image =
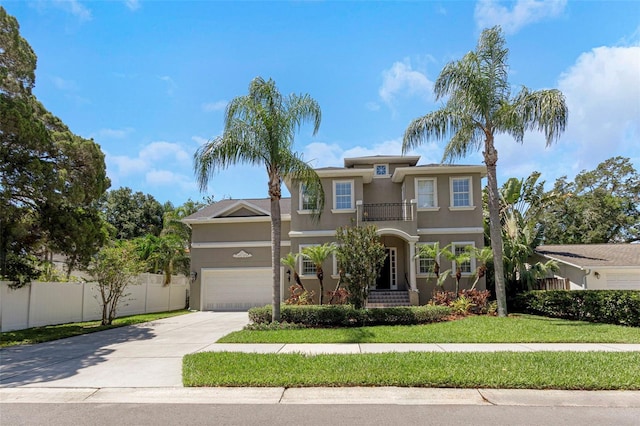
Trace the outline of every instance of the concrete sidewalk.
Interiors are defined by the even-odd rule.
[[[183,388],[181,375],[182,358],[185,354],[206,351],[236,351],[262,353],[363,353],[423,351],[443,352],[534,351],[640,351],[640,344],[351,344],[217,344],[213,342],[232,331],[241,329],[248,321],[247,313],[198,312],[190,314],[41,344],[0,349],[0,402],[102,402],[241,403],[381,403],[403,403],[453,404],[457,403],[500,404],[559,404],[640,407],[640,392],[576,392],[552,391],[395,388]]]

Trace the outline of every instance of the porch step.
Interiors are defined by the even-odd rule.
[[[410,306],[410,299],[408,291],[370,291],[366,304],[366,308],[380,308],[387,307]]]

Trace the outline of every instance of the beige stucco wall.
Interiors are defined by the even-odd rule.
[[[484,238],[483,234],[473,233],[475,234],[450,234],[428,235],[421,235],[419,243],[432,243],[439,242],[440,247],[443,248],[452,243],[472,243],[476,248],[480,248],[484,247]],[[416,279],[417,287],[420,294],[420,304],[426,304],[432,297],[436,284],[436,278],[427,275],[417,274]],[[460,289],[470,289],[476,279],[473,275],[478,265],[473,259],[471,263],[472,274],[464,274],[460,282]],[[452,262],[442,256],[439,263],[441,272],[452,269]],[[455,291],[455,279],[451,277],[446,280],[442,289],[446,291]],[[486,290],[486,282],[485,278],[481,278],[476,286],[478,290]]]
[[[201,281],[203,268],[271,267],[271,224],[269,220],[260,222],[236,223],[220,223],[198,224],[192,225],[191,270],[198,273],[196,280],[191,284],[190,299],[190,309],[200,309],[201,297]],[[284,256],[290,251],[289,240],[290,221],[282,221],[281,241],[284,243],[281,247],[281,255]],[[252,256],[249,257],[233,257],[242,251]],[[210,247],[220,243],[222,247]],[[231,243],[232,247],[224,246]]]
[[[252,241],[271,241],[271,225],[270,221],[262,221],[260,222],[237,222],[231,223],[227,222],[219,223],[192,224],[192,243],[198,243],[225,242]],[[291,223],[286,220],[281,221],[281,236],[282,240],[288,240]]]

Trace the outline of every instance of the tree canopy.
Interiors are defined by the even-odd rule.
[[[143,193],[139,191],[133,192],[131,188],[126,187],[122,187],[107,192],[100,200],[100,208],[106,220],[115,230],[115,238],[119,240],[130,240],[150,234],[158,237],[163,228],[164,208],[152,195]]]
[[[32,95],[31,90],[35,83],[36,56],[26,40],[20,36],[17,20],[0,7],[0,275],[22,285],[37,275],[37,257],[44,251],[56,250],[71,257],[74,262],[86,263],[91,255],[103,244],[105,236],[102,230],[101,219],[97,213],[95,202],[110,185],[101,149],[94,141],[75,135],[61,120],[51,113]],[[72,241],[69,236],[76,234],[83,236]]]
[[[585,244],[634,242],[640,240],[640,174],[635,169],[628,158],[617,156],[602,162],[592,171],[581,171],[572,182],[564,176],[556,180],[553,190],[559,196],[545,211],[541,219],[545,244]]]

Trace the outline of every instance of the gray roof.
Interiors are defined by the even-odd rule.
[[[621,267],[640,267],[640,244],[585,244],[581,245],[543,245],[538,247],[535,251],[539,254],[547,258],[556,260],[560,262],[574,265],[585,268],[600,266]]]
[[[270,212],[270,198],[261,198],[259,199],[226,199],[216,202],[205,207],[184,219],[185,221],[204,220],[219,216],[219,215],[237,204],[241,203],[258,210]],[[280,202],[281,214],[291,214],[291,198],[281,198]],[[264,214],[257,213],[253,216],[264,216]]]

